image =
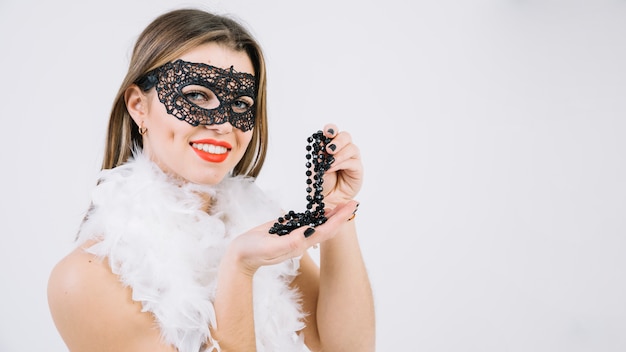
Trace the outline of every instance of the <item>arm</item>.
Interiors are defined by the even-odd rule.
[[[321,244],[321,254],[320,258],[321,270],[320,293],[318,300],[318,326],[321,340],[326,350],[374,351],[375,341],[374,304],[369,280],[358,243],[354,220],[346,223],[340,234]]]
[[[143,351],[166,352],[176,352],[175,348],[161,341],[160,334],[150,313],[141,312],[141,303],[132,301],[130,288],[123,286],[116,275],[112,273],[106,260],[101,260],[86,252],[81,248],[77,248],[57,264],[52,271],[48,283],[48,301],[53,320],[62,338],[71,352],[138,352]]]
[[[250,270],[246,268],[242,259],[231,247],[222,260],[219,267],[217,288],[214,304],[216,314],[217,326],[212,328],[212,335],[218,342],[223,351],[256,351],[256,343],[254,327],[252,294],[254,269]]]
[[[304,264],[301,268],[307,270],[312,267],[313,273],[318,274],[318,269],[306,253],[306,249],[333,236],[343,225],[355,209],[353,204],[339,206],[328,218],[327,222],[315,228],[315,233],[311,237],[303,236],[308,227],[303,227],[295,230],[288,235],[280,236],[269,234],[268,230],[273,224],[275,220],[259,226],[235,238],[230,245],[223,258],[219,268],[217,288],[214,304],[217,317],[217,327],[213,327],[212,334],[219,344],[223,351],[255,351],[255,340],[252,289],[252,279],[257,269],[263,266],[279,263],[291,258],[302,256],[304,263],[309,262],[313,265]],[[309,285],[311,289],[316,289],[318,285]]]
[[[313,350],[336,351],[373,351],[375,347],[375,319],[373,298],[370,284],[358,241],[354,219],[344,222],[331,237],[317,239],[321,243],[320,268],[306,255],[301,261],[301,273],[292,283],[303,292],[303,308],[310,314],[307,318],[307,326],[303,331],[307,345]],[[358,149],[352,142],[350,135],[344,132],[338,133],[335,125],[326,125],[324,133],[333,138],[334,148],[327,148],[327,152],[334,155],[336,160],[324,177],[325,202],[331,208],[339,209],[355,203],[352,199],[360,190],[363,172]]]
[[[218,276],[218,285],[214,302],[217,318],[217,327],[213,327],[212,333],[224,351],[255,351],[255,340],[252,289],[252,278],[259,267],[278,263],[290,258],[301,256],[300,273],[292,284],[301,290],[303,297],[303,308],[310,315],[306,317],[305,342],[312,350],[341,351],[368,351],[374,349],[374,316],[373,301],[370,286],[357,239],[354,221],[347,221],[356,209],[356,202],[351,200],[361,187],[362,171],[358,150],[347,133],[335,133],[336,127],[332,126],[333,132],[327,132],[331,126],[326,126],[326,134],[334,139],[332,146],[327,146],[329,153],[334,155],[335,161],[324,177],[324,190],[328,189],[325,200],[330,209],[327,222],[315,228],[315,233],[309,237],[304,236],[305,227],[298,229],[285,236],[270,235],[268,231],[275,221],[267,223],[236,237],[230,245],[220,265]],[[320,270],[306,253],[306,249],[318,243],[322,243],[322,264]]]
[[[303,309],[310,314],[306,318],[306,326],[303,331],[307,346],[313,351],[373,351],[375,346],[375,324],[374,303],[369,280],[358,243],[354,221],[350,221],[342,228],[340,233],[321,243],[320,269],[307,253],[301,259],[300,275],[292,283],[303,293]]]

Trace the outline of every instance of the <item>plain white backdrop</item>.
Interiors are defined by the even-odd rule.
[[[300,210],[304,205],[304,139],[329,121],[350,132],[361,149],[367,173],[357,222],[376,301],[378,351],[477,352],[626,351],[626,0],[558,1],[554,0],[326,1],[210,1],[116,0],[96,2],[0,0],[0,100],[1,104],[0,153],[3,174],[0,189],[0,352],[67,351],[50,318],[46,297],[47,279],[52,266],[73,247],[72,243],[100,165],[109,110],[126,69],[134,39],[153,18],[170,9],[191,6],[234,16],[248,25],[265,50],[269,72],[270,156],[258,183],[284,202],[286,208]]]

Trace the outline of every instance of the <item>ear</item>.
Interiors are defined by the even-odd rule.
[[[148,96],[135,84],[133,84],[127,88],[124,94],[124,97],[127,110],[132,118],[138,126],[141,126],[144,121],[147,117],[148,113]]]

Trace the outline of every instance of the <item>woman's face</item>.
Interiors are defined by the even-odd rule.
[[[246,119],[236,117],[246,109],[254,111],[254,102],[252,97],[237,93],[237,87],[231,92],[232,85],[228,79],[228,72],[243,76],[255,74],[252,63],[245,52],[238,52],[217,43],[209,43],[200,46],[186,53],[179,58],[185,62],[205,64],[217,68],[217,79],[211,83],[216,85],[211,88],[207,88],[211,84],[183,84],[181,89],[188,107],[199,107],[210,116],[217,116],[215,124],[200,124],[195,126],[178,116],[168,113],[166,106],[159,99],[159,92],[162,96],[165,91],[150,90],[146,95],[147,109],[142,119],[134,118],[138,125],[143,122],[143,127],[148,130],[143,136],[143,149],[164,171],[178,176],[191,182],[201,184],[217,184],[233,169],[243,156],[252,137],[253,129],[239,124]],[[221,100],[228,101],[227,109],[217,113]],[[199,114],[187,112],[186,120],[194,120]],[[165,101],[171,111],[180,105]],[[203,66],[198,69],[214,70]],[[218,75],[225,73],[225,80]]]

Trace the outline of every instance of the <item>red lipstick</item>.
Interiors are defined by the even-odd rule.
[[[217,163],[222,162],[227,158],[229,153],[232,148],[230,144],[224,141],[220,141],[211,139],[203,139],[199,140],[191,141],[190,145],[191,145],[194,152],[202,159],[206,161],[211,162]],[[218,153],[212,153],[206,150],[201,146],[198,148],[193,145],[211,145],[213,150],[216,146],[222,148],[217,148]],[[226,151],[222,153],[224,147]]]

